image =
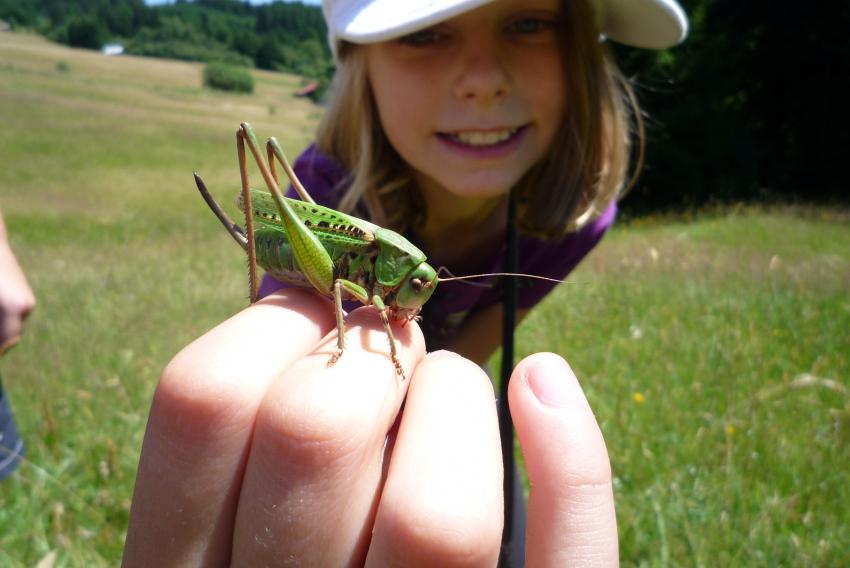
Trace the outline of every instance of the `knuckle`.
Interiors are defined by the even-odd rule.
[[[202,432],[214,428],[236,427],[247,420],[253,420],[256,402],[249,399],[246,389],[240,387],[238,377],[224,375],[207,366],[195,366],[178,355],[163,369],[154,397],[154,405],[169,416],[183,417],[187,434],[191,434],[193,430]]]
[[[501,535],[501,522],[495,522],[490,514],[483,509],[469,509],[462,511],[447,502],[438,505],[434,500],[411,503],[398,503],[389,510],[382,504],[386,530],[386,542],[393,550],[392,555],[401,558],[410,557],[410,553],[423,554],[428,560],[428,565],[453,566],[479,566],[492,565],[498,551]]]
[[[261,405],[257,417],[255,439],[293,467],[299,467],[309,471],[338,465],[355,459],[368,443],[370,429],[357,421],[351,412],[346,412],[337,405],[329,404],[315,397],[307,398],[294,396],[283,401],[268,397]]]
[[[5,313],[9,317],[21,321],[25,320],[35,307],[35,301],[34,297],[30,296],[28,297],[20,297],[7,300],[4,305],[0,305],[0,313]]]
[[[486,401],[489,405],[495,398],[493,383],[482,368],[468,359],[454,354],[438,354],[432,353],[426,360],[430,372],[424,374],[425,378],[432,382],[432,388],[442,391],[452,392],[452,401],[464,401],[464,404],[468,404],[472,401]],[[458,377],[464,377],[461,382]]]

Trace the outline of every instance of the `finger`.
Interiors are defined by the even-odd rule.
[[[522,360],[514,371],[509,387],[509,403],[531,484],[528,511],[526,550],[526,565],[530,567],[587,565],[602,566],[616,566],[618,562],[617,531],[609,459],[601,432],[576,378],[564,360],[552,353],[540,353]]]
[[[309,566],[334,566],[363,564],[382,480],[383,452],[387,435],[396,417],[408,384],[397,375],[389,353],[386,334],[373,308],[360,308],[346,318],[346,349],[337,362],[329,367],[328,362],[336,347],[336,333],[330,334],[313,353],[292,366],[272,385],[260,408],[240,501],[234,537],[234,566],[282,565],[288,563]],[[401,363],[408,376],[424,353],[424,341],[417,325],[409,324],[404,327],[394,326]]]
[[[221,324],[182,350],[164,370],[156,391],[143,446],[136,484],[125,551],[125,566],[154,565],[195,565],[229,561],[237,498],[258,406],[273,379],[314,347],[333,325],[332,311],[327,301],[315,295],[296,290],[286,290],[260,301]]]
[[[25,276],[11,250],[2,240],[2,231],[0,231],[0,353],[17,343],[23,333],[26,320],[35,307],[36,300]]]
[[[417,368],[412,379],[379,508],[367,561],[368,566],[494,566],[498,557],[503,520],[501,451],[493,388],[486,374],[475,364],[453,353],[439,352],[428,355]]]

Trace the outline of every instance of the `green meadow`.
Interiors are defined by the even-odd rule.
[[[0,566],[94,566],[119,564],[138,457],[149,405],[161,369],[183,345],[246,305],[245,259],[197,195],[191,173],[200,171],[218,200],[229,205],[239,184],[234,135],[240,121],[252,121],[260,137],[276,135],[289,155],[294,157],[308,142],[322,110],[292,95],[301,86],[298,77],[255,71],[254,95],[228,94],[202,89],[200,65],[135,57],[110,57],[51,44],[35,36],[0,32],[0,203],[14,247],[39,301],[23,342],[0,361],[0,373],[28,448],[28,460],[0,488]],[[834,566],[850,564],[850,211],[798,206],[740,206],[676,216],[631,219],[618,224],[586,262],[522,324],[517,336],[520,355],[545,350],[562,353],[580,377],[605,435],[613,466],[623,566]]]

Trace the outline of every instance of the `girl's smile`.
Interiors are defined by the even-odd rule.
[[[367,72],[382,126],[393,147],[411,167],[419,185],[469,198],[491,198],[505,194],[547,153],[565,114],[566,86],[559,40],[559,2],[555,0],[505,0],[489,4],[431,27],[394,40],[367,46]]]
[[[471,159],[497,158],[509,156],[519,146],[526,130],[526,126],[512,128],[502,128],[490,130],[469,130],[444,133],[440,132],[436,135],[446,144],[451,151],[463,153]]]

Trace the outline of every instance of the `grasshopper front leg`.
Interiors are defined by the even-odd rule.
[[[345,346],[345,335],[344,314],[342,306],[342,294],[343,288],[358,300],[365,304],[369,303],[369,297],[365,289],[355,283],[342,279],[336,279],[334,286],[334,293],[335,309],[338,333],[336,352],[332,355],[328,362],[328,366],[335,364],[344,352]],[[405,376],[398,356],[396,343],[387,314],[388,310],[383,301],[378,295],[372,295],[371,302],[379,311],[379,315],[388,338],[391,358],[397,374],[405,381]]]
[[[388,310],[383,301],[377,294],[372,297],[372,303],[379,311],[379,315],[389,341],[391,359],[394,363],[397,374],[401,376],[403,381],[405,378],[404,374],[397,352],[396,341],[390,325],[388,314]]]

